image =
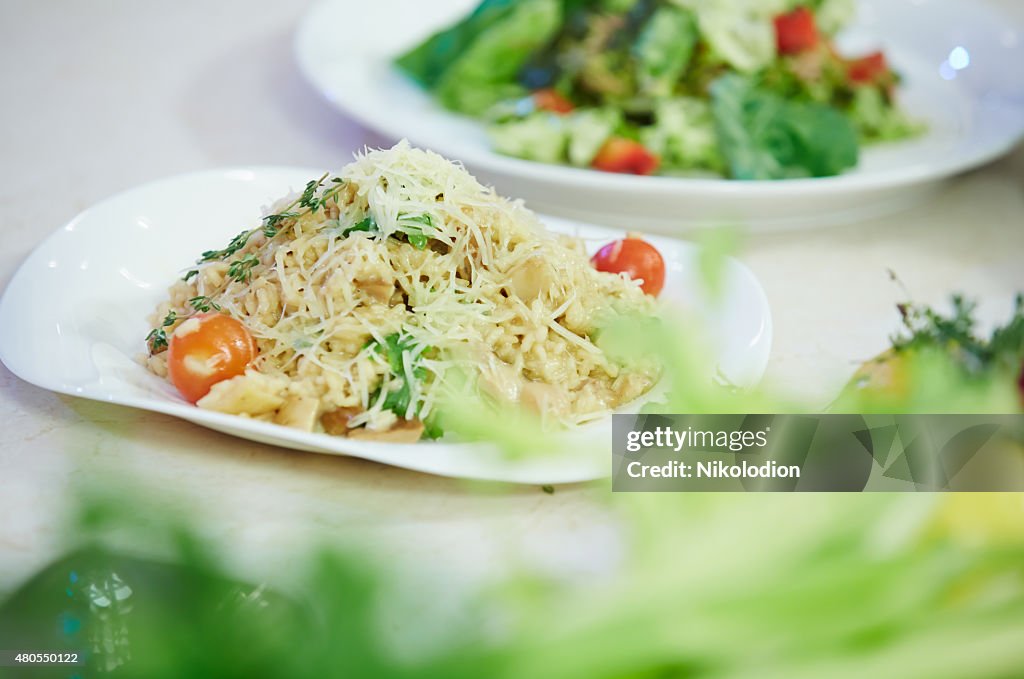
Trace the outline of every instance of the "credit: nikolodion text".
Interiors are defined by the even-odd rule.
[[[737,464],[728,464],[720,460],[690,464],[680,461],[673,461],[663,465],[648,465],[635,460],[627,464],[626,473],[632,478],[706,478],[710,479],[729,478],[799,478],[801,470],[798,465],[781,465],[773,460],[759,465],[751,464],[744,460]]]
[[[700,415],[618,415],[613,416],[613,492],[859,492],[1024,491],[1024,415],[789,415],[776,414]]]

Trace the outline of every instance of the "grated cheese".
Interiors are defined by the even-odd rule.
[[[171,299],[160,308],[188,315],[187,300],[202,294],[248,327],[258,345],[257,373],[287,380],[291,399],[317,399],[321,414],[340,408],[357,409],[348,426],[385,430],[399,419],[423,419],[433,411],[450,369],[469,370],[478,379],[487,379],[485,366],[496,360],[522,384],[539,381],[552,389],[561,410],[544,416],[566,424],[588,421],[644,393],[653,383],[653,374],[634,380],[617,380],[623,369],[612,364],[590,337],[599,318],[610,312],[648,312],[652,306],[635,282],[593,270],[580,240],[550,235],[533,213],[478,183],[462,166],[402,142],[392,149],[366,152],[337,175],[343,182],[321,188],[318,197],[332,186],[341,187],[318,210],[283,220],[272,239],[256,232],[242,249],[222,261],[201,263],[198,275],[171,288]],[[517,296],[509,276],[530,258],[543,258],[543,268],[530,280],[531,298]],[[385,347],[389,335],[404,337],[400,374],[394,376],[387,357],[367,344]],[[227,274],[230,263],[249,254],[259,259],[248,280],[234,280]],[[406,412],[392,413],[384,408],[388,394],[408,384],[410,399]],[[370,217],[377,230],[343,232]],[[276,202],[269,215],[294,202],[294,197]],[[422,235],[428,240],[422,249],[415,245]]]

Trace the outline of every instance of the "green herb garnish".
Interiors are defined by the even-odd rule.
[[[397,415],[404,418],[410,406],[412,395],[412,386],[405,370],[403,355],[409,351],[413,365],[411,371],[413,380],[424,381],[428,375],[427,370],[422,366],[417,364],[417,359],[431,347],[418,348],[412,336],[394,333],[384,338],[383,345],[375,339],[369,341],[366,346],[385,358],[392,374],[400,380],[400,388],[388,392],[382,408],[391,411]],[[379,398],[382,388],[378,388],[370,398],[375,401]],[[439,425],[435,422],[431,429],[441,433]]]
[[[168,339],[166,333],[166,329],[174,324],[180,318],[175,310],[170,310],[161,322],[161,326],[152,330],[146,337],[146,341],[151,354],[155,354],[168,347]]]
[[[398,220],[398,230],[394,235],[401,234],[405,235],[409,243],[418,250],[424,250],[428,245],[430,237],[423,229],[433,229],[434,225],[432,217],[427,214],[412,216],[400,214]],[[368,214],[365,218],[351,226],[340,230],[337,226],[330,227],[336,230],[340,237],[344,238],[355,232],[364,232],[374,234],[380,233],[379,225],[372,214]]]
[[[229,265],[228,273],[228,277],[238,282],[242,282],[247,283],[251,281],[252,269],[259,264],[259,260],[254,254],[250,253],[240,259],[233,262]]]
[[[399,214],[399,225],[400,231],[406,235],[409,242],[414,247],[419,250],[424,250],[427,246],[431,237],[425,233],[424,228],[429,229],[433,232],[434,226],[433,218],[428,214],[424,214],[413,216]]]
[[[355,232],[362,232],[375,233],[379,231],[379,228],[374,217],[371,214],[364,218],[364,219],[352,226],[344,229],[340,232],[342,237],[346,237]]]
[[[302,194],[280,212],[265,216],[260,227],[238,233],[224,249],[204,251],[196,262],[200,264],[215,261],[224,261],[244,249],[253,235],[261,231],[267,239],[274,238],[280,231],[281,224],[286,221],[320,209],[332,198],[336,198],[345,183],[341,177],[334,177],[329,180],[332,186],[319,195],[316,194],[325,184],[329,175],[326,173],[318,179],[308,182]],[[227,276],[232,280],[247,283],[251,281],[252,271],[260,261],[254,254],[250,253],[230,263]],[[179,317],[173,310],[164,321],[161,327],[152,330],[146,338],[151,353],[157,353],[168,346],[165,328],[188,316]],[[199,296],[188,300],[195,313],[222,310],[209,296]],[[201,273],[197,267],[186,272],[181,280],[188,282]]]
[[[1013,316],[1007,324],[996,329],[990,338],[979,337],[976,333],[975,313],[977,304],[960,295],[953,295],[952,300],[952,313],[946,316],[925,305],[901,304],[897,306],[902,318],[905,332],[891,338],[893,349],[898,352],[911,352],[933,349],[952,355],[965,371],[972,375],[980,375],[989,371],[1006,372],[1018,375],[1024,358],[1024,296],[1018,294]]]
[[[315,212],[325,206],[329,199],[336,197],[344,185],[344,180],[338,176],[330,179],[334,186],[326,190],[319,197],[317,193],[324,185],[330,173],[326,173],[318,179],[309,181],[299,198],[293,201],[280,212],[264,216],[261,227],[240,233],[223,249],[203,252],[199,262],[222,261],[244,248],[252,236],[261,230],[267,239],[274,238],[280,231],[281,224],[287,220],[297,218],[305,214]],[[189,272],[189,278],[193,274]]]
[[[223,260],[244,248],[254,231],[245,231],[238,234],[234,237],[224,249],[206,251],[201,254],[200,262]]]
[[[274,237],[279,233],[280,227],[280,223],[288,219],[298,217],[300,213],[292,211],[285,211],[280,213],[269,215],[263,218],[263,226],[261,227],[265,237],[269,239]]]
[[[150,331],[150,332],[146,337],[146,341],[151,354],[155,354],[168,347],[168,341],[165,329],[161,328],[157,328]]]
[[[208,312],[212,309],[218,311],[222,308],[208,296],[197,296],[189,300],[189,303],[197,313],[204,312]]]
[[[317,180],[313,180],[309,181],[299,199],[298,203],[300,207],[306,207],[314,210],[320,206],[316,198],[316,193],[327,177],[327,172]]]

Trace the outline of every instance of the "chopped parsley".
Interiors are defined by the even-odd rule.
[[[412,397],[412,386],[405,370],[403,355],[408,351],[412,361],[412,379],[422,382],[428,375],[426,368],[417,364],[417,360],[425,351],[429,351],[430,347],[417,347],[412,336],[394,333],[384,338],[384,343],[372,338],[366,346],[385,359],[393,376],[399,380],[401,386],[388,392],[385,397],[383,408],[392,412],[400,417],[404,418],[410,406]],[[443,433],[438,422],[434,420],[427,425],[429,431],[424,433],[430,438],[437,438]],[[370,397],[375,402],[380,397],[382,386]]]
[[[412,246],[419,250],[423,250],[427,247],[430,237],[424,230],[426,227],[432,233],[434,229],[434,225],[433,218],[428,214],[424,214],[413,216],[399,214],[399,227],[402,233],[406,235],[409,242]]]
[[[371,214],[364,218],[364,219],[352,226],[346,228],[341,231],[341,237],[346,237],[355,232],[362,232],[375,233],[379,232],[379,228],[375,219]]]
[[[412,216],[401,213],[398,218],[398,230],[394,235],[401,234],[405,235],[410,245],[419,250],[424,250],[427,246],[431,237],[427,231],[431,232],[434,228],[433,218],[428,214]],[[365,232],[375,234],[380,233],[380,227],[372,214],[368,214],[365,218],[351,226],[337,231],[342,239],[355,232]]]

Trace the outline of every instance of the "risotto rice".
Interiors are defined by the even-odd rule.
[[[602,319],[613,313],[648,313],[652,303],[633,280],[592,269],[581,240],[549,234],[529,210],[481,185],[460,166],[403,142],[394,148],[365,153],[336,176],[326,175],[272,208],[260,226],[237,236],[225,250],[207,252],[171,289],[152,317],[158,339],[169,337],[199,311],[217,310],[242,322],[257,341],[258,357],[246,373],[215,385],[197,406],[317,431],[354,437],[411,441],[428,432],[451,371],[469,376],[478,396],[502,404],[520,404],[557,423],[571,425],[597,418],[649,391],[655,378],[651,370],[617,364],[595,344],[595,331]],[[156,375],[167,376],[166,341],[152,341],[146,364]]]

